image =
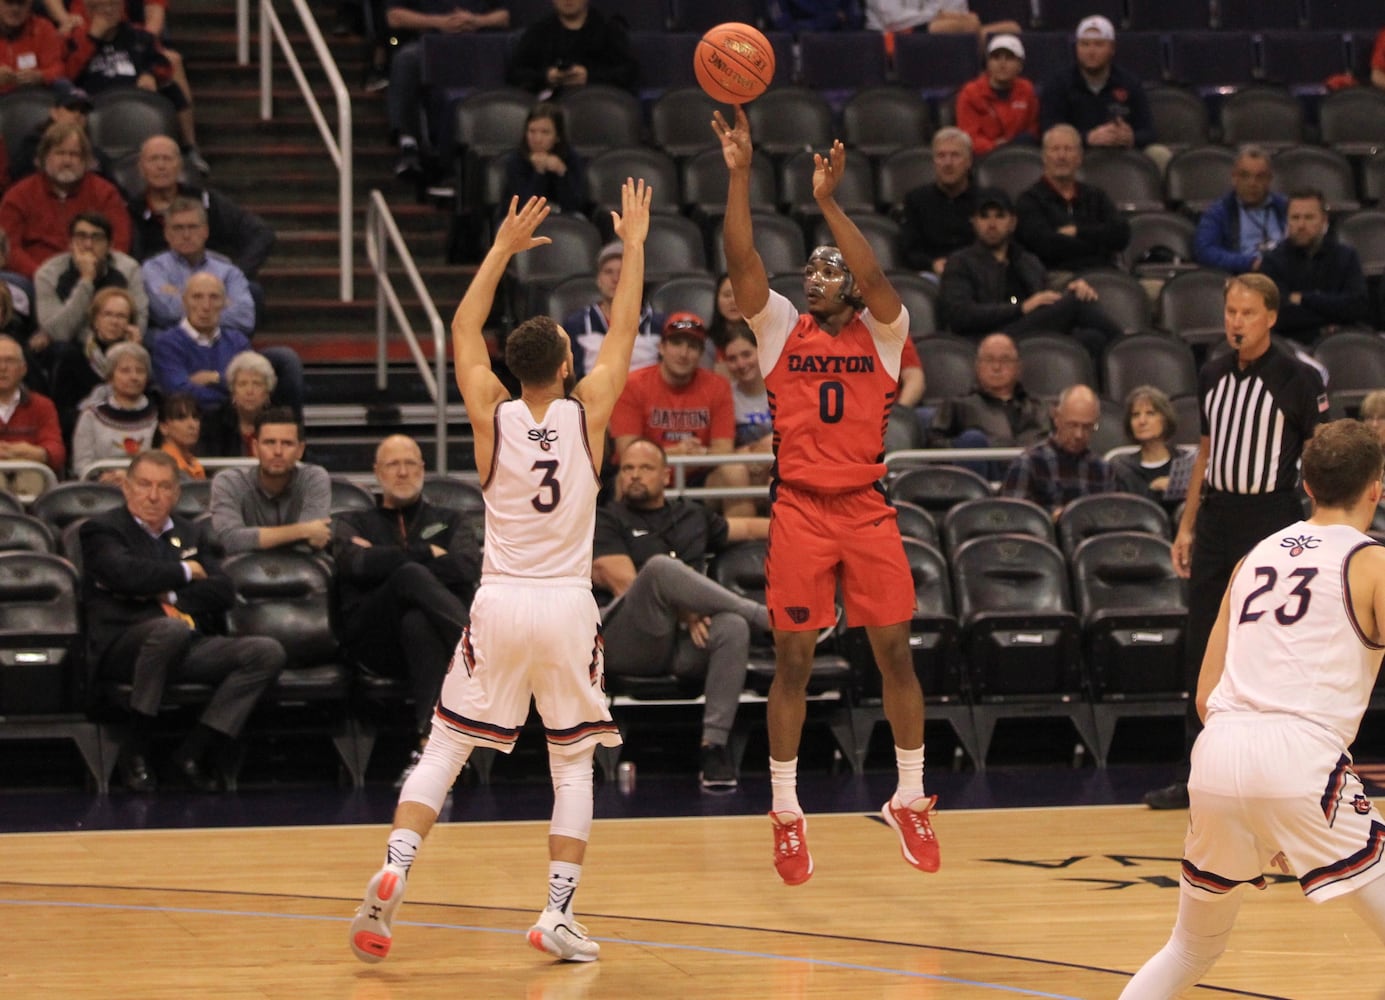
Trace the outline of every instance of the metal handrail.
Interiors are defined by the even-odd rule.
[[[333,134],[270,0],[260,0],[260,44],[259,48],[261,93],[260,120],[269,121],[273,116],[272,95],[273,59],[271,41],[276,41],[285,58],[339,175],[338,209],[339,217],[340,300],[347,303],[354,299],[353,239],[353,190],[352,107],[349,93],[317,23],[305,0],[290,0],[301,21],[309,41],[325,72],[337,106],[337,136]],[[238,37],[242,27],[240,6],[249,0],[238,0]],[[243,26],[248,38],[248,12]]]
[[[39,473],[44,482],[42,492],[46,492],[58,484],[58,477],[50,467],[44,463],[30,460],[0,460],[0,474],[27,472]],[[33,501],[39,494],[15,494],[18,499],[27,504]]]
[[[378,189],[372,189],[368,200],[365,233],[366,254],[374,275],[376,288],[376,385],[381,391],[387,387],[387,309],[398,325],[428,392],[435,404],[436,472],[447,472],[447,348],[442,320],[384,197]],[[412,326],[397,294],[388,271],[388,251],[391,245],[424,310],[432,332],[435,370],[431,371]]]

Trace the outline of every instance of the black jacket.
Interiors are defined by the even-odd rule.
[[[1128,245],[1131,235],[1129,223],[1122,217],[1111,198],[1101,189],[1089,184],[1078,183],[1074,200],[1068,203],[1045,178],[1041,178],[1020,195],[1016,206],[1018,221],[1015,238],[1034,254],[1051,270],[1077,271],[1097,267],[1109,267],[1116,263],[1116,256]],[[1060,234],[1057,229],[1075,223],[1077,231],[1075,236]]]
[[[536,93],[547,88],[546,73],[550,67],[580,65],[587,67],[589,84],[606,84],[633,91],[636,80],[638,65],[633,54],[629,36],[621,22],[606,17],[594,8],[589,8],[586,20],[581,28],[574,31],[564,27],[555,13],[544,17],[523,31],[511,55],[507,77],[510,84]]]
[[[1358,255],[1354,249],[1341,243],[1329,232],[1317,247],[1299,248],[1285,239],[1263,256],[1261,271],[1276,282],[1281,298],[1275,331],[1301,341],[1311,341],[1327,326],[1363,323],[1368,318],[1369,304],[1366,281]],[[1288,297],[1295,292],[1303,294],[1301,304],[1292,304]]]
[[[1023,316],[1022,301],[1047,287],[1047,275],[1040,260],[1011,241],[1006,262],[998,261],[988,249],[978,243],[950,255],[940,283],[939,303],[942,321],[947,328],[962,336],[978,336],[998,331]],[[1013,300],[1009,290],[1011,277],[1023,293]]]
[[[1076,127],[1084,141],[1090,131],[1117,118],[1125,120],[1131,127],[1136,147],[1142,148],[1156,140],[1154,122],[1148,99],[1141,82],[1134,74],[1117,65],[1112,65],[1109,77],[1101,91],[1093,93],[1077,65],[1073,64],[1043,84],[1040,110],[1041,129],[1045,132],[1055,124],[1066,123]]]
[[[234,586],[208,544],[203,523],[188,521],[174,514],[172,528],[158,539],[152,537],[125,507],[91,517],[80,528],[84,606],[90,663],[97,664],[110,646],[129,626],[165,615],[162,604],[169,592],[176,594],[176,609],[193,617],[200,633],[216,634],[224,631],[224,615],[234,604]],[[208,574],[205,580],[187,580],[181,562],[190,560],[200,563]]]
[[[933,182],[910,191],[905,199],[901,224],[901,252],[908,267],[915,270],[931,272],[935,258],[944,257],[971,244],[976,239],[971,220],[975,206],[975,187],[971,183],[956,197],[949,196]]]
[[[339,603],[343,620],[349,619],[354,609],[402,565],[411,562],[421,564],[465,604],[469,603],[480,577],[481,558],[474,535],[460,512],[432,505],[421,498],[409,507],[389,510],[377,504],[373,510],[353,510],[334,516],[332,551],[336,563]],[[357,535],[372,544],[365,548],[350,540]],[[448,554],[436,557],[430,549],[435,544]]]

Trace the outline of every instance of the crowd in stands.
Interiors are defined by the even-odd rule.
[[[423,500],[424,462],[416,442],[394,436],[381,443],[373,468],[380,491],[373,509],[333,514],[329,470],[304,462],[303,365],[290,350],[252,346],[265,301],[254,279],[275,238],[264,222],[205,184],[183,64],[162,43],[164,7],[148,3],[142,29],[119,0],[87,0],[82,16],[51,22],[22,4],[0,4],[0,88],[49,86],[54,109],[21,165],[13,153],[0,210],[0,460],[33,460],[80,479],[100,461],[145,456],[132,466],[102,468],[99,479],[121,486],[126,506],[80,534],[91,589],[120,593],[116,559],[147,559],[178,615],[144,601],[134,639],[116,641],[104,625],[90,636],[89,654],[102,675],[137,682],[121,773],[127,787],[150,791],[159,781],[145,737],[161,691],[138,686],[145,657],[195,670],[227,599],[215,557],[269,549],[331,554],[340,594],[342,638],[357,662],[395,670],[408,684],[420,740],[480,572],[475,537],[461,513]],[[1197,215],[1194,233],[1166,271],[1135,271],[1129,191],[1105,185],[1083,166],[1134,150],[1163,178],[1179,155],[1159,132],[1142,76],[1120,64],[1117,26],[1100,14],[1074,20],[1067,65],[1037,81],[1026,77],[1028,24],[985,19],[960,0],[772,0],[748,17],[777,32],[876,31],[887,53],[913,33],[975,35],[977,74],[960,76],[928,112],[945,124],[880,155],[849,149],[872,181],[890,155],[912,150],[921,166],[890,200],[877,255],[914,295],[894,420],[922,447],[1023,449],[1018,457],[966,462],[1000,495],[1033,501],[1056,523],[1073,500],[1101,492],[1138,492],[1174,511],[1187,489],[1187,379],[1155,370],[1115,397],[1111,348],[1137,332],[1179,345],[1195,389],[1196,362],[1215,348],[1156,325],[1152,307],[1189,267],[1268,274],[1282,296],[1277,333],[1306,353],[1336,333],[1382,326],[1380,281],[1337,233],[1335,205],[1310,183],[1277,189],[1273,152],[1246,142],[1205,207],[1169,200],[1165,214]],[[612,498],[599,515],[592,579],[610,598],[605,649],[611,676],[670,675],[702,686],[701,773],[708,789],[736,786],[728,742],[752,644],[763,638],[766,610],[705,576],[712,554],[766,533],[763,503],[749,490],[768,481],[768,466],[717,462],[720,456],[771,451],[770,405],[751,332],[725,274],[715,275],[717,218],[700,216],[706,295],[670,303],[650,287],[626,389],[611,419]],[[361,6],[372,93],[385,92],[397,176],[411,184],[445,180],[442,118],[425,80],[428,36],[489,33],[506,56],[500,85],[522,89],[531,101],[509,149],[494,158],[495,187],[473,183],[493,166],[461,152],[457,196],[485,227],[512,197],[545,196],[562,215],[581,217],[597,203],[567,108],[583,87],[614,87],[642,97],[639,52],[623,15],[597,0],[553,0],[552,12],[520,25],[510,4],[488,0],[374,0]],[[211,706],[162,772],[196,789],[219,787],[215,764],[286,661],[269,640],[225,658],[223,686],[251,694]],[[92,147],[85,120],[102,92],[125,85],[164,95],[175,113],[179,135],[149,137],[125,170]],[[587,266],[596,296],[563,315],[579,379],[599,352],[623,258],[620,242],[604,242]],[[746,489],[746,495],[702,503],[669,497],[670,456],[707,456],[707,464],[684,467],[688,485]],[[928,340],[962,341],[969,372],[944,394],[933,385]],[[800,213],[801,250],[772,273],[774,289],[794,299],[817,222]],[[209,518],[193,527],[171,514],[181,483],[210,479]],[[1131,328],[1109,289],[1114,276],[1139,291],[1151,321]],[[1385,88],[1385,31],[1358,86]],[[1061,358],[1083,374],[1070,379],[1044,344],[1056,339],[1079,349]],[[1365,397],[1361,418],[1385,428],[1385,397]],[[201,459],[235,456],[255,463],[210,475]],[[35,492],[16,470],[4,472],[9,492]],[[195,638],[170,653],[167,633],[178,626]]]

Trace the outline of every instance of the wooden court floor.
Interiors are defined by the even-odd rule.
[[[858,998],[941,1000],[1115,998],[1132,970],[1164,942],[1175,912],[1177,861],[1186,815],[1116,806],[940,812],[935,823],[943,848],[943,871],[923,876],[900,861],[893,833],[875,818],[858,814],[811,816],[808,831],[817,871],[806,886],[784,887],[772,871],[767,820],[761,817],[598,820],[576,908],[604,951],[595,965],[555,964],[523,941],[544,896],[545,823],[450,823],[436,827],[413,870],[390,960],[372,967],[357,962],[346,947],[347,923],[365,882],[380,863],[385,828],[360,826],[24,834],[0,836],[0,997],[81,999],[487,1000]],[[1385,952],[1345,905],[1309,905],[1291,882],[1280,882],[1247,900],[1228,954],[1192,997],[1239,996],[1327,1000],[1374,1000],[1385,988]]]

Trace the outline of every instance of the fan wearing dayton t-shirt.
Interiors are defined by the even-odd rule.
[[[735,411],[729,383],[723,377],[701,367],[707,339],[704,323],[695,314],[683,312],[671,315],[664,325],[657,364],[631,373],[611,418],[610,430],[618,458],[630,442],[642,436],[659,444],[670,455],[728,455],[733,451],[735,435]],[[688,483],[716,487],[746,487],[749,482],[746,465],[724,465],[690,468]],[[724,501],[721,511],[728,516],[755,516],[752,500]]]

